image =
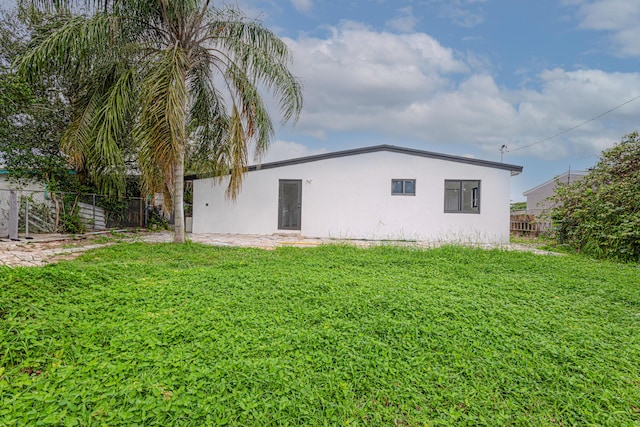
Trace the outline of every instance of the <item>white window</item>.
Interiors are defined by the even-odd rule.
[[[480,213],[480,180],[445,180],[445,194],[444,209],[445,213]]]

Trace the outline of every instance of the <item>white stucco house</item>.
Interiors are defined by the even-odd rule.
[[[346,239],[377,239],[452,242],[505,243],[509,241],[510,177],[519,174],[523,168],[519,166],[387,145],[379,145],[251,166],[244,178],[242,189],[235,202],[224,198],[229,177],[216,178],[191,176],[186,178],[193,181],[193,233],[281,234],[286,233],[308,237]]]

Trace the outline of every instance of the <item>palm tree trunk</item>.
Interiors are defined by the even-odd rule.
[[[184,146],[179,148],[175,161],[175,169],[173,202],[174,218],[174,243],[185,243],[186,239],[184,212]]]

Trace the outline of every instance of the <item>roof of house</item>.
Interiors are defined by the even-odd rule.
[[[582,177],[586,176],[589,172],[588,171],[576,170],[575,171],[571,170],[572,171],[567,171],[559,175],[558,175],[551,179],[544,182],[544,183],[537,185],[537,186],[525,191],[523,194],[525,196],[547,185],[552,183],[559,182],[566,178],[569,178],[569,176],[578,176]]]
[[[262,170],[306,163],[330,159],[384,151],[455,162],[479,166],[501,169],[510,171],[512,176],[521,173],[523,169],[522,166],[458,156],[451,155],[389,145],[378,145],[373,146],[334,152],[326,153],[303,157],[266,163],[258,165],[249,166],[248,171]],[[210,173],[206,175],[194,175],[186,176],[184,180],[192,180],[200,178],[208,178],[212,176]]]

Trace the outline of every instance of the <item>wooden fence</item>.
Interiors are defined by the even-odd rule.
[[[534,215],[529,214],[527,215],[511,215],[510,226],[511,234],[522,236],[537,236],[544,232],[552,232],[552,221],[536,219]]]

